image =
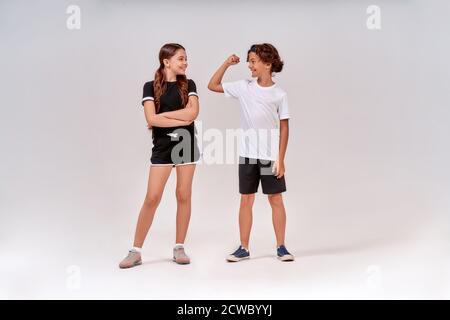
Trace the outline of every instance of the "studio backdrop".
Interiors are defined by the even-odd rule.
[[[449,297],[448,255],[450,174],[449,125],[450,46],[448,39],[450,4],[445,0],[307,1],[203,1],[4,1],[0,1],[1,164],[0,169],[0,298],[262,298],[375,297],[438,298]],[[226,163],[226,152],[213,163],[198,163],[193,184],[191,225],[186,243],[194,262],[183,270],[169,262],[175,231],[175,173],[171,175],[143,250],[148,263],[136,270],[120,271],[117,264],[132,244],[135,225],[146,192],[152,142],[141,103],[143,83],[154,79],[160,46],[170,41],[184,45],[188,59],[187,77],[196,81],[200,106],[197,128],[203,151],[212,143],[212,132],[223,134],[240,126],[238,102],[207,90],[209,79],[220,64],[234,52],[242,61],[228,70],[224,82],[251,78],[245,58],[251,44],[266,42],[276,45],[286,65],[273,80],[288,93],[291,119],[286,164],[287,243],[298,259],[294,264],[281,265],[272,260],[275,244],[270,207],[261,190],[256,197],[251,243],[254,259],[240,266],[228,266],[223,258],[239,243],[238,214],[239,203],[237,163]],[[232,281],[247,281],[245,287],[236,291]]]

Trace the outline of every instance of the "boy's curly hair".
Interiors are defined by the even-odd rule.
[[[263,62],[271,64],[271,72],[278,73],[282,71],[284,63],[281,59],[277,50],[274,46],[268,43],[264,43],[262,44],[256,44],[252,45],[247,54],[247,63],[249,60],[249,56],[250,52],[254,52]]]

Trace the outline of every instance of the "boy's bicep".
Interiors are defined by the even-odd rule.
[[[213,91],[215,92],[224,93],[224,89],[222,84],[217,84],[219,85],[214,86]]]

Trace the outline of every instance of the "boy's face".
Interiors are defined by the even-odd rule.
[[[260,77],[264,75],[269,74],[270,76],[271,64],[267,63],[265,63],[260,59],[256,53],[252,52],[250,52],[248,58],[248,66],[252,74],[252,77]]]
[[[165,67],[169,69],[176,75],[185,75],[188,64],[187,62],[187,58],[185,50],[181,49],[177,50],[174,56],[173,56],[169,59],[165,59]]]

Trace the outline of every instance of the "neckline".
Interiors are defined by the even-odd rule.
[[[266,86],[263,86],[259,85],[257,79],[254,80],[254,81],[257,87],[265,90],[267,89],[271,89],[275,87],[276,87],[276,83],[273,84],[273,85],[265,87]]]

